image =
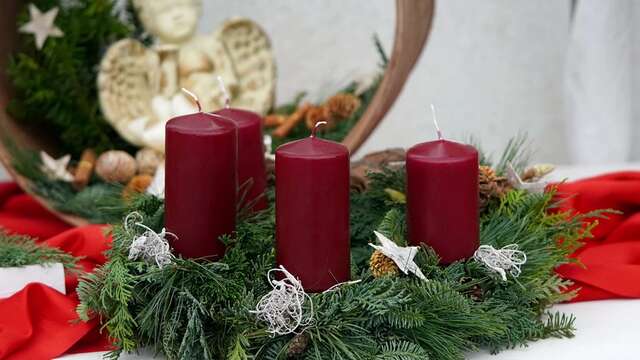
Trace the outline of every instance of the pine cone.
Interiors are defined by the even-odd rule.
[[[335,121],[331,117],[327,107],[325,106],[313,106],[307,111],[306,116],[306,124],[308,129],[313,129],[316,124],[321,121],[326,121],[328,125],[325,125],[325,129],[330,129],[335,127]]]
[[[341,120],[349,118],[361,105],[359,98],[351,94],[345,93],[340,93],[331,97],[325,104],[331,116],[337,119]]]
[[[399,269],[393,260],[386,256],[381,252],[379,250],[375,250],[372,255],[370,259],[370,269],[372,273],[375,278],[379,278],[385,276],[395,276],[399,274]]]
[[[467,295],[470,299],[476,302],[481,302],[484,298],[484,291],[480,285],[476,284],[462,292],[464,293],[463,294]],[[462,284],[466,284],[472,281],[473,281],[473,279],[469,277],[465,276],[460,279],[460,283]]]
[[[497,175],[493,169],[487,166],[479,166],[479,203],[480,211],[482,212],[491,204],[501,199],[508,191],[510,187],[506,178],[497,176]]]
[[[308,333],[302,333],[294,336],[288,345],[287,354],[288,358],[294,358],[301,355],[306,351],[310,338]]]
[[[479,285],[475,285],[469,290],[468,294],[471,300],[475,301],[476,302],[480,302],[484,300],[484,291]]]

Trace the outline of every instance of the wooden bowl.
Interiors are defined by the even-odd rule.
[[[394,42],[388,66],[380,85],[372,101],[360,119],[343,141],[352,153],[356,151],[372,133],[396,100],[422,51],[430,31],[434,10],[434,0],[396,0],[396,18]],[[6,71],[1,71],[0,76],[0,129],[19,146],[37,150],[41,149],[53,154],[57,154],[56,138],[50,133],[45,133],[16,121],[9,116],[5,110],[12,93]],[[1,0],[0,5],[0,63],[0,69],[6,69],[9,58],[17,46],[18,35],[17,34],[16,17],[23,4],[20,0]],[[29,180],[18,174],[13,168],[9,152],[0,141],[0,160],[14,180],[26,191],[46,207],[66,222],[75,225],[83,225],[89,223],[84,218],[58,212],[49,205],[46,200],[30,192],[29,187]]]

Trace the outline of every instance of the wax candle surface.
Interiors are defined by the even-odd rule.
[[[243,192],[245,192],[243,202],[240,207],[251,205],[253,210],[261,210],[266,208],[267,202],[264,193],[266,186],[266,175],[263,140],[262,119],[259,115],[253,112],[234,108],[225,108],[214,112],[225,117],[234,122],[238,129],[238,173],[239,197],[243,196]],[[246,187],[247,182],[252,178],[252,183],[250,187]]]
[[[236,173],[237,131],[233,122],[221,116],[202,113],[196,113],[171,119],[166,126],[165,221],[167,230],[177,235],[178,239],[171,243],[176,252],[188,258],[206,257],[217,259],[224,255],[224,245],[218,240],[221,235],[232,233],[235,229],[237,178]]]
[[[407,182],[407,211],[408,233],[411,244],[416,245],[423,242],[431,246],[441,258],[441,262],[445,264],[472,256],[479,245],[478,177],[478,151],[471,146],[445,140],[437,140],[416,145],[407,152],[406,162]]]
[[[311,137],[282,145],[276,151],[276,255],[278,265],[283,265],[287,270],[300,279],[305,290],[309,292],[321,292],[340,282],[348,281],[350,276],[349,213],[349,152],[342,144]]]

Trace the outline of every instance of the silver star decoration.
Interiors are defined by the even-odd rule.
[[[405,247],[399,246],[394,242],[375,230],[374,233],[378,239],[381,245],[376,245],[369,243],[373,248],[381,252],[386,256],[393,260],[402,272],[407,275],[411,272],[415,274],[419,279],[427,281],[427,279],[414,261],[415,256],[418,251],[418,247],[414,246],[410,247]]]
[[[72,156],[68,155],[68,154],[58,159],[55,159],[45,152],[41,150],[40,155],[41,163],[41,170],[50,178],[54,180],[61,180],[67,182],[71,182],[74,178],[72,174],[67,171],[67,168]]]
[[[507,178],[509,182],[514,188],[527,191],[533,193],[544,193],[545,189],[548,184],[548,181],[540,181],[541,177],[549,173],[554,169],[549,170],[541,176],[534,182],[524,182],[518,174],[510,162],[507,166]]]
[[[36,47],[41,50],[45,42],[48,37],[61,37],[64,35],[62,31],[54,25],[54,22],[59,10],[59,7],[53,7],[44,14],[34,5],[30,3],[29,9],[31,20],[27,23],[20,27],[20,32],[33,34],[35,37]]]

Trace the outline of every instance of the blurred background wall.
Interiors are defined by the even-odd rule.
[[[398,101],[383,123],[359,153],[395,146],[408,146],[434,137],[428,105],[432,102],[437,106],[441,125],[447,136],[463,140],[473,133],[490,152],[498,152],[509,138],[521,130],[528,133],[536,150],[535,160],[557,163],[617,163],[640,160],[640,125],[634,120],[640,109],[640,73],[632,66],[640,57],[640,20],[640,0],[487,0],[481,1],[447,0],[436,2],[436,14],[432,32],[423,56]],[[388,51],[392,46],[394,16],[394,0],[347,1],[339,0],[276,0],[272,1],[248,0],[229,2],[204,0],[205,19],[200,28],[205,32],[229,15],[249,16],[260,22],[272,37],[279,68],[278,101],[288,101],[300,90],[309,90],[311,101],[320,99],[351,79],[360,77],[375,70],[378,59],[371,40],[373,34],[378,34]]]
[[[473,133],[487,150],[497,152],[518,131],[527,131],[537,150],[536,159],[563,164],[569,161],[563,118],[562,82],[564,61],[569,35],[570,1],[521,0],[489,0],[481,1],[447,0],[437,2],[433,28],[425,50],[402,94],[382,124],[359,153],[396,146],[409,146],[435,137],[428,104],[436,104],[440,124],[446,136],[463,140]],[[278,101],[289,101],[298,91],[309,90],[309,99],[317,101],[351,79],[363,76],[376,70],[378,58],[372,39],[373,34],[378,34],[389,53],[393,41],[394,0],[351,1],[333,0],[276,0],[272,1],[248,0],[229,2],[204,0],[204,20],[201,24],[201,31],[208,31],[229,15],[249,16],[262,24],[272,38],[278,64]]]

